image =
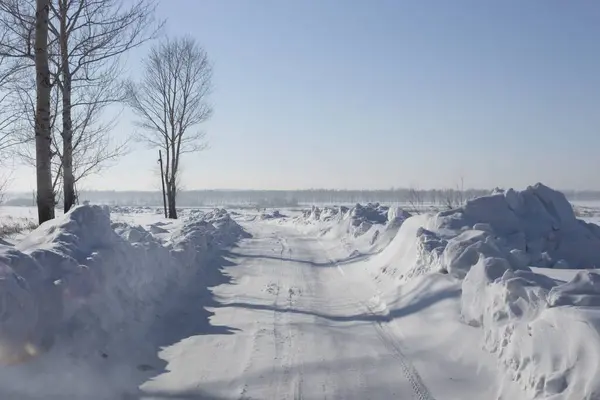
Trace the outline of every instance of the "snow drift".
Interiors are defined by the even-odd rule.
[[[335,241],[340,241],[347,256],[355,257],[367,253],[379,252],[389,244],[402,224],[410,214],[400,208],[384,206],[377,203],[369,203],[365,205],[357,204],[351,208],[343,206],[321,208],[313,206],[310,210],[306,210],[294,220],[297,228],[306,233],[319,235]]]
[[[309,210],[304,211],[302,217],[307,222],[333,222],[338,223],[346,221],[346,225],[347,231],[357,237],[362,235],[369,231],[373,225],[385,225],[388,221],[388,213],[389,208],[378,203],[370,203],[364,206],[357,203],[352,209],[344,206],[334,207],[327,207],[321,208],[314,206]],[[394,213],[393,218],[397,217]]]
[[[469,201],[462,207],[432,215],[422,215],[410,218],[404,223],[389,246],[373,260],[379,279],[384,275],[405,279],[424,274],[440,272],[462,280],[461,312],[464,322],[483,329],[483,347],[497,355],[500,363],[511,378],[519,383],[531,398],[573,399],[600,399],[600,276],[591,269],[600,265],[600,227],[577,219],[564,195],[539,183],[523,191],[507,190]],[[570,282],[561,282],[535,272],[537,267],[588,269],[578,272]]]
[[[272,211],[274,212],[268,213],[264,213],[260,214],[260,219],[265,220],[274,220],[279,219],[286,218],[286,216],[282,214],[277,210]]]
[[[2,308],[0,312],[0,349],[4,362],[18,362],[50,347],[56,335],[67,335],[84,348],[93,341],[95,349],[111,336],[136,328],[144,328],[162,311],[168,308],[170,300],[176,296],[164,296],[171,291],[181,291],[187,282],[197,274],[218,249],[231,244],[246,233],[224,210],[216,210],[197,219],[190,219],[177,229],[166,244],[141,227],[120,223],[111,224],[108,208],[84,205],[76,208],[64,216],[43,224],[13,248],[5,246],[0,247],[0,296]]]
[[[296,219],[301,224],[311,224],[316,226],[321,230],[321,234],[334,233],[341,236],[348,235],[357,238],[373,230],[374,239],[371,241],[375,241],[381,230],[385,228],[393,228],[398,229],[404,220],[411,215],[400,208],[392,208],[375,203],[369,203],[366,205],[357,204],[351,208],[345,206],[321,208],[314,206],[309,210],[305,210],[301,216]]]

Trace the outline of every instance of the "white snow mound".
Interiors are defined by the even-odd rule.
[[[418,251],[410,266],[403,263],[401,274],[410,276],[433,271],[447,272],[458,278],[464,278],[473,265],[478,264],[480,256],[506,259],[512,269],[522,269],[530,266],[560,268],[595,268],[600,265],[600,227],[577,219],[564,195],[541,184],[537,184],[520,192],[511,189],[469,201],[465,206],[426,217],[415,227],[401,228],[395,241],[403,243],[416,241]]]
[[[437,214],[433,221],[433,229],[441,232],[448,231],[453,232],[465,230],[480,231],[481,238],[475,242],[487,241],[512,252],[511,265],[521,267],[526,265],[544,267],[567,268],[595,268],[600,266],[600,227],[585,222],[576,218],[572,207],[563,194],[539,183],[520,192],[510,189],[503,193],[499,193],[471,200],[463,207]],[[452,261],[448,260],[449,272],[456,271],[458,275],[464,275],[469,265],[451,265]],[[460,255],[449,255],[451,259]]]
[[[0,347],[0,356],[4,362],[17,362],[51,346],[54,337],[57,332],[69,331],[70,335],[80,335],[86,342],[104,340],[114,332],[122,332],[132,326],[143,327],[151,322],[158,310],[165,310],[169,305],[167,293],[181,290],[185,285],[221,247],[229,245],[246,233],[224,210],[216,210],[197,219],[190,219],[174,232],[166,245],[141,227],[119,223],[111,224],[108,208],[87,205],[77,207],[67,214],[43,224],[14,247],[0,246]],[[79,327],[87,327],[84,333]],[[89,326],[96,328],[89,332]]]
[[[482,257],[466,276],[462,285],[462,314],[466,322],[482,328],[484,332],[484,348],[498,356],[501,364],[512,379],[520,383],[531,398],[573,399],[598,399],[600,395],[600,316],[599,286],[600,274],[581,270],[571,282],[560,285],[551,278],[526,270],[513,271],[505,259]]]
[[[400,208],[392,208],[375,203],[369,203],[365,205],[357,204],[351,208],[345,206],[327,207],[321,208],[314,206],[309,210],[305,210],[302,215],[293,220],[297,228],[307,234],[316,234],[335,241],[340,241],[341,247],[335,250],[342,254],[354,258],[366,254],[371,254],[379,252],[386,247],[395,236],[398,230],[410,214]]]
[[[297,222],[308,224],[316,224],[321,227],[324,233],[334,232],[337,234],[343,233],[348,234],[356,238],[365,234],[373,228],[384,228],[392,225],[397,229],[411,215],[399,208],[392,208],[375,203],[369,203],[365,205],[357,204],[351,208],[345,206],[321,208],[314,206],[309,210],[305,210],[302,216],[297,218]]]
[[[491,195],[469,201],[465,206],[433,215],[423,215],[410,218],[403,224],[389,246],[372,261],[378,276],[387,275],[404,279],[423,274],[441,272],[462,280],[461,313],[464,322],[483,329],[483,347],[498,356],[499,362],[511,379],[517,381],[531,398],[566,399],[600,399],[600,275],[592,270],[581,270],[570,282],[564,283],[534,272],[533,267],[571,268],[578,269],[600,267],[600,227],[578,220],[564,195],[541,184],[523,190],[496,191]]]

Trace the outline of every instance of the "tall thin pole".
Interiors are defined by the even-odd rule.
[[[163,202],[164,210],[164,215],[166,219],[167,217],[167,207],[166,200],[165,185],[163,169],[163,162],[161,150],[159,150],[159,158],[158,162],[160,163],[160,170],[162,189]]]

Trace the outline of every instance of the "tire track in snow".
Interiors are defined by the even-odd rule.
[[[281,306],[282,290],[281,280],[279,278],[275,281],[269,282],[264,290],[273,297],[272,305],[274,309],[272,313],[272,327],[259,326],[259,322],[255,323],[256,329],[253,335],[253,343],[249,358],[246,363],[243,374],[247,373],[252,370],[254,358],[260,353],[261,349],[258,342],[266,338],[271,337],[275,352],[273,358],[272,368],[275,376],[278,368],[284,370],[283,379],[280,378],[273,384],[276,398],[281,398],[280,394],[283,386],[285,391],[286,367],[285,353],[283,344],[287,341],[280,327],[285,323],[281,320],[284,318],[283,313],[277,311],[277,308]],[[252,400],[253,398],[248,393],[250,389],[247,381],[241,388],[238,400]],[[281,254],[283,254],[285,247],[285,239],[277,236],[270,237],[281,247]],[[281,272],[274,264],[269,276],[278,277]]]
[[[346,382],[352,382],[355,386],[354,390],[360,393],[365,393],[368,387],[365,373],[361,373],[361,370],[357,367],[350,367],[345,373],[350,373],[351,377],[340,383],[337,378],[339,378],[339,371],[334,367],[329,366],[323,357],[320,361],[325,363],[323,368],[325,375],[320,383],[320,397],[309,397],[312,398],[319,398],[325,400],[345,399],[337,392],[347,390]],[[309,297],[311,293],[325,293],[327,284],[323,282],[315,272],[315,268],[301,268],[302,281],[312,286],[312,291],[308,288]],[[376,369],[376,362],[370,359],[364,359],[361,366],[367,370],[372,369]],[[310,309],[319,310],[321,306],[318,302],[311,305]],[[302,385],[304,382],[304,374],[303,363],[300,371],[301,375]],[[349,305],[356,306],[362,305],[357,301],[353,301]],[[313,260],[317,262],[322,260]],[[313,298],[318,300],[318,297]],[[302,329],[299,334],[302,334]]]
[[[285,372],[287,372],[285,382],[291,391],[287,393],[283,399],[287,399],[291,397],[292,400],[301,400],[304,398],[302,389],[304,382],[304,377],[303,364],[300,362],[298,374],[292,374],[292,367],[298,358],[299,348],[295,346],[297,334],[302,335],[302,330],[296,332],[291,323],[291,319],[292,314],[288,312],[296,307],[298,301],[298,297],[302,296],[302,291],[301,287],[291,285],[287,290],[287,297],[283,314],[285,315],[287,332],[287,361]],[[282,247],[281,252],[282,262],[286,253],[291,261],[293,251],[286,238],[280,238]],[[304,274],[304,268],[300,268],[301,273]],[[289,266],[294,266],[294,263]]]
[[[275,349],[275,358],[280,361],[280,367],[283,372],[281,377],[277,382],[275,398],[284,400],[289,398],[290,394],[290,390],[293,385],[293,400],[298,400],[302,399],[301,391],[298,395],[298,384],[293,379],[292,367],[295,358],[294,337],[294,333],[290,322],[290,315],[287,311],[293,308],[295,301],[295,297],[302,292],[297,287],[282,288],[280,279],[277,284],[278,288],[277,294],[274,304],[275,308],[273,312],[274,323]],[[280,236],[278,240],[281,246],[280,256],[282,260],[282,265],[285,262],[284,257],[287,251],[291,257],[291,249],[286,239]],[[273,275],[278,275],[277,267],[274,265]],[[285,292],[285,298],[281,295]]]
[[[242,375],[244,375],[250,371],[255,354],[257,354],[259,350],[258,341],[264,334],[268,332],[266,328],[259,328],[254,331],[252,339],[252,346],[251,350],[247,359],[243,370]],[[247,396],[248,388],[248,383],[244,383],[240,391],[239,395],[238,400],[251,400],[252,398]],[[255,324],[256,327],[259,324]]]
[[[402,350],[402,346],[398,339],[388,327],[389,321],[383,322],[376,318],[374,318],[375,323],[373,325],[375,331],[385,347],[389,349],[392,354],[399,362],[403,373],[405,377],[410,384],[412,388],[417,400],[435,400],[416,369]],[[336,266],[341,275],[345,276],[343,269],[333,258],[329,257],[329,252],[320,240],[318,242],[321,247],[326,258],[331,264]],[[375,317],[384,316],[387,320],[387,315],[375,310],[364,301],[357,299],[358,302],[364,307],[367,312]]]
[[[277,398],[281,398],[280,393],[282,384],[286,379],[286,370],[285,366],[286,360],[281,358],[284,356],[282,345],[283,345],[282,334],[280,327],[282,323],[283,314],[277,311],[280,302],[281,284],[279,280],[276,284],[277,292],[273,304],[274,308],[273,313],[273,337],[275,349],[274,360],[283,371],[283,378],[277,380],[275,392]],[[276,274],[275,267],[273,273]],[[282,248],[283,250],[283,243]]]
[[[389,328],[387,326],[388,322],[376,321],[374,326],[377,334],[386,347],[390,348],[391,351],[394,356],[399,362],[405,376],[410,383],[416,395],[418,400],[435,400],[422,380],[422,379],[415,367],[410,362],[402,350],[402,345],[394,334],[390,332]],[[369,312],[371,314],[375,316],[382,314],[374,311],[368,304],[361,302]]]

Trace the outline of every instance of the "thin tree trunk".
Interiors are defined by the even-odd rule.
[[[177,219],[176,200],[176,193],[175,186],[174,182],[170,182],[168,186],[168,194],[167,192],[168,200],[168,209],[169,207],[168,214],[168,218],[173,219]]]
[[[68,212],[75,203],[75,180],[73,170],[73,149],[72,112],[71,94],[72,90],[72,79],[69,62],[68,37],[69,33],[67,27],[67,5],[64,0],[60,0],[60,40],[62,85],[62,120],[63,128],[62,132],[63,152],[63,158],[62,162],[63,172],[63,190],[64,212]]]
[[[167,213],[167,204],[165,188],[165,177],[163,169],[163,164],[162,153],[160,149],[159,152],[160,173],[161,180],[162,190],[163,201],[164,213],[165,218],[167,218],[168,214]]]
[[[36,107],[35,130],[37,194],[38,218],[40,224],[54,218],[54,194],[52,188],[51,165],[51,147],[50,112],[50,101],[51,89],[50,74],[48,62],[48,32],[50,0],[36,0],[35,52],[36,84]]]
[[[170,177],[170,193],[172,200],[169,202],[170,208],[169,210],[170,218],[177,219],[176,202],[176,192],[177,194],[176,185],[176,177],[177,171],[175,166],[176,162],[177,155],[175,152],[175,128],[172,123],[171,127],[170,150],[171,151],[170,166],[170,171],[169,169]]]

